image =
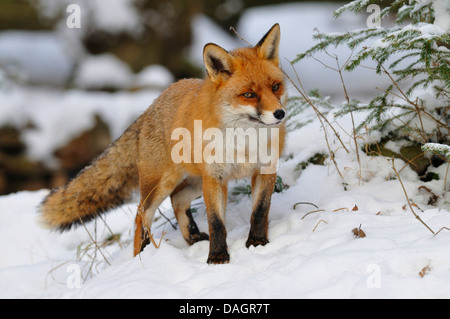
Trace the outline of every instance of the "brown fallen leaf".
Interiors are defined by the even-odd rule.
[[[353,211],[358,211],[359,210],[357,205],[355,205],[352,210]]]
[[[355,228],[352,230],[353,234],[355,237],[356,238],[365,238],[366,236],[365,232],[361,229],[361,225],[360,224],[359,228]]]
[[[429,189],[429,188],[425,186],[421,186],[417,189],[422,190],[423,190],[429,193],[430,195],[428,202],[428,205],[430,205],[434,206],[439,198],[439,196],[438,196]]]
[[[422,269],[419,273],[420,277],[422,278],[426,275],[431,271],[431,269],[428,265]]]

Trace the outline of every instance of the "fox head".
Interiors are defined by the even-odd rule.
[[[284,107],[286,96],[284,76],[279,64],[280,25],[275,24],[254,47],[242,48],[229,52],[217,45],[210,43],[205,46],[203,57],[209,79],[215,87],[216,93],[215,97],[223,111],[224,121],[233,126],[240,126],[261,125],[268,126],[281,124],[287,115]]]

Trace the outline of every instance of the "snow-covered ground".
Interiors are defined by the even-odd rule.
[[[249,181],[239,181],[231,185],[227,214],[228,243],[231,260],[228,265],[206,265],[209,242],[201,242],[189,247],[166,219],[158,214],[152,229],[157,244],[161,239],[159,249],[150,244],[138,257],[132,258],[132,238],[137,199],[106,215],[105,223],[101,220],[63,234],[48,232],[37,224],[37,206],[49,191],[23,192],[0,197],[0,298],[366,298],[450,298],[450,257],[448,253],[450,231],[444,230],[435,237],[415,218],[409,209],[402,187],[393,170],[391,161],[381,157],[369,157],[361,151],[358,163],[353,140],[348,134],[352,127],[350,118],[339,119],[337,124],[331,113],[329,119],[340,134],[349,152],[345,151],[330,132],[330,145],[343,178],[328,158],[323,166],[310,164],[303,171],[295,168],[318,153],[328,154],[324,132],[311,109],[301,114],[301,120],[310,119],[309,124],[289,133],[285,154],[278,173],[289,188],[273,195],[269,229],[270,243],[263,247],[245,248],[252,205],[247,195],[232,195],[234,186],[245,186]],[[32,118],[35,126],[27,131],[24,137],[33,157],[50,163],[52,150],[68,141],[72,135],[93,125],[93,114],[99,114],[112,129],[112,137],[117,137],[160,93],[156,90],[108,93],[88,92],[79,90],[59,91],[6,85],[0,87],[0,124],[9,123],[24,127]],[[431,168],[441,179],[423,183],[408,166],[401,170],[400,175],[416,214],[436,232],[443,227],[450,227],[450,195],[443,182],[447,167]],[[322,27],[330,19],[332,8],[326,12],[311,6],[293,5],[249,10],[238,29],[250,41],[258,41],[276,16],[287,39],[295,39],[298,21],[310,21],[315,14],[321,31],[334,31],[334,26]],[[195,33],[193,51],[212,41],[224,46],[231,45],[219,31],[205,34],[206,30],[213,31],[205,17],[199,17],[192,28],[200,30]],[[314,87],[341,83],[326,75],[323,65],[310,63],[298,68],[303,81]],[[159,66],[135,76],[122,68],[122,73],[136,80],[139,85],[152,86],[156,78],[165,84],[171,78]],[[290,59],[311,46],[311,40],[282,41],[282,55]],[[200,198],[192,204],[198,210],[194,216],[200,229],[207,232],[206,211]],[[166,201],[161,207],[161,213],[174,223],[173,210]],[[434,206],[428,205],[431,194],[419,186],[425,186],[439,197]],[[109,69],[116,63],[107,57],[100,65]],[[352,74],[347,85],[365,84]],[[406,163],[395,159],[395,166],[399,171]],[[111,239],[111,232],[120,235],[119,243]],[[355,228],[364,232],[363,238],[354,235]],[[101,253],[92,242],[91,236],[99,244]],[[264,25],[253,28],[252,20]],[[89,74],[84,72],[84,81],[90,81]],[[367,141],[377,136],[361,136]]]
[[[109,265],[91,242],[88,232],[82,227],[64,234],[50,233],[38,227],[36,208],[48,191],[24,192],[0,197],[0,297],[13,298],[132,298],[405,298],[450,298],[450,258],[448,251],[450,232],[444,230],[435,237],[413,216],[406,204],[404,192],[385,158],[370,158],[360,153],[364,180],[357,178],[358,164],[354,153],[347,154],[342,148],[336,152],[338,166],[345,172],[346,191],[332,164],[327,161],[325,166],[309,165],[300,174],[294,167],[317,151],[326,152],[326,146],[318,123],[313,122],[301,129],[291,133],[286,154],[293,154],[280,165],[280,175],[290,187],[281,193],[274,193],[270,216],[269,237],[270,243],[264,247],[245,249],[251,210],[251,200],[245,195],[230,196],[227,213],[228,244],[232,262],[227,265],[206,265],[209,242],[199,242],[189,248],[180,235],[164,218],[159,217],[152,226],[156,242],[162,241],[159,249],[149,244],[139,257],[132,258],[132,238],[134,217],[138,201],[132,202],[107,215],[106,223],[114,234],[120,234],[121,247],[115,242],[101,246],[112,235],[101,220],[88,225],[89,233],[97,240]],[[427,205],[430,194],[417,188],[423,184],[437,194],[442,195],[442,181],[421,183],[414,172],[407,167],[401,172],[402,180],[419,216],[435,231],[444,226],[450,226],[448,204],[449,196],[441,196],[437,206],[445,209]],[[207,231],[206,214],[203,202],[199,200],[193,204],[197,209],[196,219],[201,230]],[[166,202],[161,209],[162,213],[174,222],[172,209]],[[357,238],[352,231],[356,228],[365,232],[365,238]],[[400,168],[404,163],[398,160],[395,167]],[[443,177],[444,167],[436,170]],[[237,185],[246,185],[244,180]]]

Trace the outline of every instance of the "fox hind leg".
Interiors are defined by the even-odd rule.
[[[134,246],[134,256],[138,255],[150,242],[150,237],[146,227],[144,226],[142,213],[138,212],[135,219],[135,225]]]
[[[175,215],[182,234],[189,246],[199,241],[208,240],[209,236],[205,233],[199,231],[198,227],[194,220],[190,207],[191,201],[202,195],[202,184],[201,177],[189,177],[176,187],[171,196],[171,200]]]
[[[174,173],[165,175],[160,178],[156,178],[152,175],[144,175],[145,170],[141,169],[139,170],[140,184],[140,192],[141,198],[135,222],[136,226],[134,241],[134,256],[138,255],[150,242],[150,233],[152,220],[155,212],[165,199],[170,195],[177,185],[181,178],[180,174]]]
[[[163,195],[156,196],[152,196],[144,197],[141,194],[141,202],[139,206],[135,221],[136,227],[135,231],[134,244],[134,256],[138,255],[151,241],[150,236],[151,225],[154,214],[156,210],[166,197],[167,197],[168,193],[164,198]],[[149,205],[146,204],[150,201]]]

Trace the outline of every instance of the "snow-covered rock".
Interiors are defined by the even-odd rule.
[[[88,56],[83,59],[77,69],[75,76],[74,83],[78,88],[87,89],[114,88],[119,89],[126,88],[130,86],[133,76],[131,69],[123,62],[112,54],[102,54],[100,55]]]

